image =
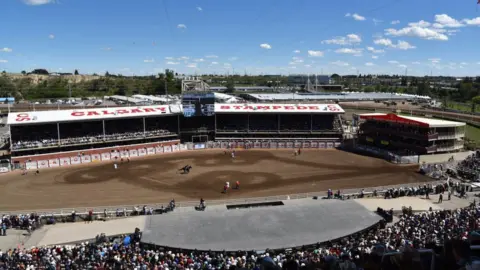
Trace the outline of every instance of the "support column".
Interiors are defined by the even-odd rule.
[[[217,129],[217,118],[215,113],[214,116],[214,131],[216,135]]]
[[[106,135],[105,132],[106,134],[105,129],[105,120],[102,120],[103,132],[103,138],[104,142],[106,139]]]
[[[250,117],[250,114],[247,114],[247,132],[250,132],[250,119],[249,121]]]
[[[146,122],[145,124],[146,121],[144,116],[143,118],[143,134],[145,139],[146,137]]]
[[[179,138],[181,129],[180,124],[180,115],[177,115],[177,129],[178,135],[177,138],[178,136]]]
[[[58,145],[60,145],[61,144],[60,131],[59,123],[57,123],[57,131],[58,141]]]

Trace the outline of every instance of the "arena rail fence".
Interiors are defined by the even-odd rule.
[[[61,167],[88,163],[103,162],[107,161],[111,162],[116,158],[128,158],[133,159],[138,157],[158,155],[189,150],[218,149],[250,148],[265,149],[332,149],[341,146],[341,143],[337,141],[326,141],[315,139],[267,139],[263,140],[241,139],[231,139],[233,140],[211,141],[203,143],[190,143],[180,144],[180,140],[166,141],[161,141],[152,143],[113,147],[84,150],[84,154],[79,155],[79,151],[63,152],[30,156],[17,157],[13,158],[14,163],[12,168],[17,169],[36,170],[41,169]],[[9,168],[3,171],[8,172]],[[89,154],[89,152],[94,152],[94,154]],[[167,144],[164,146],[160,145]],[[122,149],[127,148],[127,150]]]
[[[92,207],[81,207],[54,209],[39,209],[10,211],[0,210],[0,215],[23,215],[35,213],[42,217],[64,218],[70,216],[74,210],[77,216],[87,216],[89,211],[92,210],[94,216],[98,217],[102,216],[106,213],[109,217],[116,216],[118,210],[121,214],[125,213],[126,216],[130,216],[134,212],[136,208],[140,210],[144,206],[155,209],[159,209],[163,206],[167,206],[169,202],[161,202],[159,203],[141,203],[133,205],[100,206]],[[267,202],[289,200],[304,199],[316,197],[320,199],[326,197],[326,191],[321,191],[317,192],[263,197],[244,198],[221,200],[212,200],[206,202],[207,207],[213,205],[246,204],[262,202]],[[342,190],[342,196],[346,199],[359,197],[362,192],[365,197],[371,197],[376,190],[378,196],[383,196],[387,190],[394,188],[402,188],[417,187],[426,184],[426,182],[419,182],[406,184],[371,187],[367,187],[363,189],[346,189]],[[199,201],[181,201],[176,203],[176,208],[191,207],[195,207],[199,205]],[[445,183],[443,179],[427,183],[433,186]]]

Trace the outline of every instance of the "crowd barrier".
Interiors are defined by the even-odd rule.
[[[93,163],[113,160],[118,159],[134,158],[138,157],[183,151],[188,150],[186,144],[173,144],[175,145],[162,146],[158,145],[158,146],[143,147],[140,145],[133,149],[123,150],[113,150],[92,154],[76,154],[70,153],[70,157],[66,152],[64,157],[31,161],[25,162],[24,167],[27,170],[34,170],[46,168],[52,168],[59,167],[82,164]]]
[[[301,140],[303,141],[294,141],[296,140],[288,141],[283,140],[281,141],[270,140],[260,141],[236,140],[221,140],[219,141],[211,141],[203,143],[187,143],[187,148],[190,150],[213,149],[233,149],[237,148],[246,149],[254,148],[261,149],[296,149],[300,148],[309,149],[330,149],[335,148],[341,146],[341,142],[333,142],[317,141],[313,140],[309,141]]]
[[[134,205],[101,206],[93,207],[83,207],[56,209],[43,209],[31,210],[9,211],[4,211],[0,210],[0,215],[4,214],[7,215],[36,213],[41,216],[68,217],[74,211],[81,216],[86,216],[91,209],[94,215],[99,216],[106,214],[110,216],[114,216],[119,211],[126,214],[128,217],[137,208],[141,209],[144,205],[150,208],[159,209],[163,206],[167,206],[169,202],[164,202],[162,203],[141,203]],[[318,192],[304,193],[298,194],[282,195],[263,197],[257,197],[222,200],[212,200],[206,201],[207,205],[230,205],[250,203],[255,203],[303,199],[318,197],[319,198],[323,198],[327,196],[327,191],[320,191]],[[412,183],[408,184],[391,185],[353,189],[343,189],[342,194],[346,199],[351,198],[357,198],[363,192],[364,197],[372,197],[375,190],[378,197],[383,197],[388,190],[394,188],[402,188],[417,187],[420,185],[424,185],[426,183]],[[189,207],[194,207],[199,205],[199,201],[181,201],[176,203],[176,208]],[[428,183],[434,187],[437,185],[444,184],[445,180],[439,180]]]
[[[385,150],[374,147],[367,146],[363,145],[355,145],[354,149],[352,150],[367,153],[369,153],[375,156],[380,157],[389,161],[393,163],[402,164],[418,164],[419,162],[419,157],[418,155],[406,156],[401,156]]]

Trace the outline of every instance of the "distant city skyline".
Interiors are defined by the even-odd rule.
[[[477,10],[477,0],[455,1],[445,0],[429,1],[341,0],[337,1],[299,0],[294,2],[265,0],[261,1],[248,0],[239,2],[225,1],[186,0],[181,2],[170,0],[145,1],[119,0],[114,2],[87,0],[8,0],[1,3],[2,9],[0,38],[0,70],[12,73],[28,72],[36,68],[44,68],[52,72],[73,72],[77,68],[81,74],[97,74],[150,75],[162,72],[167,68],[183,74],[253,74],[340,74],[391,74],[421,76],[480,76],[480,54],[476,45],[480,43],[480,14]]]

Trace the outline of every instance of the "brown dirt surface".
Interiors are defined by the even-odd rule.
[[[239,150],[235,159],[223,150],[212,150],[208,151],[188,151],[174,154],[135,159],[127,163],[121,163],[116,171],[113,167],[113,162],[108,162],[78,166],[42,170],[38,176],[31,172],[23,176],[18,171],[0,177],[0,211],[47,209],[58,209],[74,207],[94,207],[124,205],[163,203],[173,198],[177,201],[195,201],[202,197],[206,200],[243,198],[324,191],[330,188],[334,190],[411,183],[426,182],[430,179],[417,173],[418,166],[398,166],[382,160],[336,150],[306,150],[299,156],[294,156],[292,150]],[[229,190],[228,194],[221,194],[224,183],[228,180],[232,187],[237,180],[242,184],[240,190]],[[178,170],[187,164],[193,167],[190,174],[181,174]]]

